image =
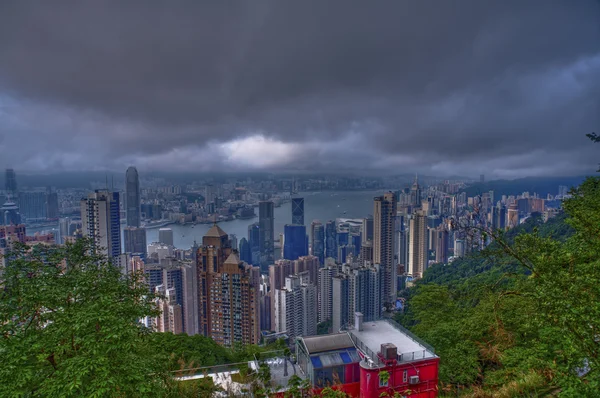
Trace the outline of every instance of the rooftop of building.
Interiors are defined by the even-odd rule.
[[[347,333],[337,333],[333,334],[303,337],[302,340],[309,354],[345,349],[346,348],[354,347],[354,343],[351,338]]]
[[[382,320],[363,322],[361,330],[357,330],[354,326],[349,327],[347,331],[358,348],[373,360],[377,365],[377,356],[381,349],[381,344],[388,343],[394,344],[397,348],[397,360],[400,362],[409,362],[436,357],[434,349],[397,323],[383,318]]]
[[[214,224],[207,232],[204,236],[205,237],[210,237],[219,238],[225,236],[227,236],[227,233],[220,228],[217,224]]]

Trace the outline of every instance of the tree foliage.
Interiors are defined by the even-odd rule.
[[[600,388],[599,364],[600,320],[600,178],[588,178],[563,205],[566,215],[543,224],[535,217],[511,233],[495,235],[497,241],[488,250],[456,261],[448,266],[436,265],[426,272],[422,281],[408,292],[406,313],[398,319],[435,347],[440,359],[440,378],[442,390],[450,393],[467,392],[473,396],[489,396],[493,392],[499,396],[535,396],[553,393],[563,396],[596,396]]]
[[[3,272],[0,294],[0,354],[2,361],[0,368],[0,396],[123,397],[145,396],[151,392],[160,391],[166,378],[162,364],[152,360],[149,332],[138,320],[155,314],[155,308],[140,274],[125,276],[103,257],[90,254],[90,241],[82,240],[64,247],[48,247],[36,246],[33,250],[25,246],[16,245],[9,256],[10,260]]]

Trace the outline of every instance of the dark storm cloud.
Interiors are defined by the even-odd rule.
[[[134,161],[152,167],[203,167],[220,164],[230,167],[334,167],[385,168],[400,172],[414,169],[466,173],[493,172],[505,176],[533,173],[576,173],[593,169],[598,162],[583,135],[600,127],[600,3],[596,1],[272,1],[241,2],[155,2],[151,1],[7,2],[0,3],[0,96],[0,148],[19,144],[30,167],[78,168],[104,166]],[[40,138],[32,144],[22,140],[24,135]]]

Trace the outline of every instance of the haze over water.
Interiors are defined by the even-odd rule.
[[[373,197],[381,194],[385,191],[329,191],[316,193],[311,192],[295,194],[295,197],[304,197],[305,221],[307,228],[307,233],[310,234],[309,227],[311,222],[316,219],[324,223],[328,220],[339,218],[363,218],[373,213]],[[211,226],[210,224],[185,225],[173,224],[166,227],[173,229],[174,235],[174,244],[177,248],[188,249],[193,245],[194,239],[200,244],[203,236]],[[248,225],[258,221],[258,207],[255,211],[257,216],[251,219],[237,219],[232,221],[220,222],[219,226],[228,234],[235,234],[239,240],[243,237],[247,237]],[[291,202],[287,202],[274,209],[275,239],[283,232],[285,224],[291,223]],[[147,229],[147,243],[158,241],[158,228]]]

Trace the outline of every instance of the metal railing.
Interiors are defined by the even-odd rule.
[[[428,344],[408,330],[396,322],[392,320],[386,318],[382,319],[398,330],[404,334],[417,343],[421,345],[426,348],[426,350],[430,352],[431,354],[435,354],[435,350],[432,346]]]
[[[376,353],[375,353],[365,344],[357,337],[352,333],[348,333],[356,347],[366,355],[371,361],[374,365],[371,365],[363,359],[370,367],[382,367],[386,365],[381,361]]]

